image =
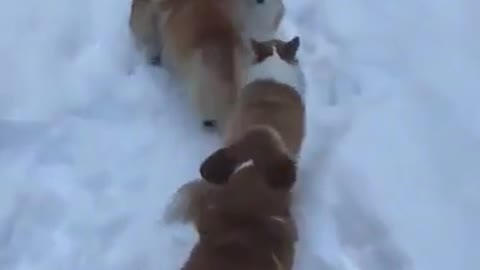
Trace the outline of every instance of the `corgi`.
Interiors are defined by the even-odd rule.
[[[244,71],[253,56],[248,43],[249,37],[253,36],[259,39],[269,39],[275,34],[285,13],[285,8],[282,0],[133,0],[130,21],[131,28],[138,43],[145,45],[148,56],[154,58],[169,70],[182,82],[191,103],[199,115],[204,126],[211,127],[215,126],[223,131],[227,117],[235,102],[240,84],[244,76]]]
[[[193,222],[199,237],[181,270],[258,270],[292,270],[298,234],[296,224],[290,210],[292,198],[290,190],[293,179],[283,179],[295,176],[290,174],[282,174],[275,171],[277,169],[284,171],[294,171],[295,163],[281,150],[285,148],[279,140],[269,140],[264,147],[251,151],[244,151],[244,147],[255,147],[257,138],[265,136],[261,131],[232,145],[227,151],[230,158],[222,151],[213,152],[201,165],[201,172],[206,175],[221,175],[225,167],[235,167],[242,159],[251,159],[253,163],[238,167],[234,172],[223,175],[229,179],[222,179],[223,185],[213,185],[207,181],[197,180],[189,182],[178,189],[174,197],[174,203],[169,205],[165,218],[169,222]],[[268,163],[272,166],[256,166]],[[276,164],[274,160],[281,161]],[[245,153],[255,153],[250,155]]]
[[[239,93],[236,103],[228,123],[224,137],[224,144],[228,146],[239,140],[250,132],[260,129],[265,129],[269,131],[269,135],[283,141],[289,154],[294,158],[298,157],[305,135],[305,106],[304,102],[305,90],[305,79],[296,56],[300,43],[300,38],[296,36],[287,42],[276,39],[261,42],[251,39],[252,47],[256,57],[247,72],[246,78]]]

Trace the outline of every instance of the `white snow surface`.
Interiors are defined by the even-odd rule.
[[[288,38],[298,34],[301,38],[300,58],[307,78],[308,133],[300,163],[300,178],[296,190],[295,214],[300,224],[301,236],[295,270],[387,270],[405,269],[428,270],[480,270],[480,198],[480,90],[480,36],[477,0],[410,0],[396,1],[374,0],[286,0],[287,14],[282,26]],[[197,238],[191,226],[162,224],[162,212],[174,191],[182,184],[198,176],[198,167],[202,159],[221,144],[216,135],[202,130],[177,89],[164,70],[147,65],[135,50],[128,28],[130,0],[24,0],[3,2],[0,11],[0,270],[122,270],[179,269]]]

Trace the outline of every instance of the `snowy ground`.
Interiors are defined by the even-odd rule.
[[[479,200],[480,109],[479,105],[480,35],[477,15],[480,5],[477,0],[412,0],[396,1],[372,0],[287,0],[288,14],[284,27],[289,35],[299,33],[302,39],[302,58],[309,80],[308,106],[309,132],[302,159],[302,175],[296,208],[302,230],[297,269],[426,270],[471,270],[480,268]],[[190,227],[164,226],[159,219],[169,197],[179,185],[197,176],[198,163],[219,144],[217,137],[200,130],[166,74],[141,62],[132,45],[127,26],[130,0],[46,0],[42,1],[25,0],[3,2],[0,14],[0,270],[7,270],[99,270],[178,269],[195,239]]]

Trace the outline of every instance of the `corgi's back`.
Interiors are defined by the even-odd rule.
[[[230,144],[242,137],[251,126],[260,125],[266,125],[272,127],[280,134],[291,154],[295,155],[299,153],[304,136],[305,116],[305,108],[303,98],[305,91],[304,77],[295,56],[299,45],[299,39],[295,38],[288,42],[272,41],[252,44],[256,53],[256,61],[248,71],[247,77],[240,92],[233,116],[229,122],[230,126],[226,135],[226,145]]]
[[[282,84],[279,84],[271,80],[262,80],[250,84],[243,95],[238,101],[237,108],[234,119],[230,123],[230,132],[228,135],[226,144],[229,144],[237,140],[243,135],[243,131],[248,130],[249,126],[262,125],[266,125],[270,126],[279,132],[284,140],[287,147],[291,153],[299,153],[301,145],[301,139],[304,135],[304,116],[305,112],[302,99],[292,88]]]

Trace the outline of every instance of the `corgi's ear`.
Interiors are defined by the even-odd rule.
[[[287,62],[291,64],[297,64],[298,62],[297,58],[297,54],[300,44],[300,37],[296,36],[287,42],[283,41],[278,41],[276,45],[277,51],[280,57]]]
[[[236,160],[229,156],[226,148],[221,148],[213,153],[205,159],[202,163],[200,167],[200,173],[203,179],[211,183],[218,184],[225,184],[228,180],[231,175],[234,171],[236,167]]]
[[[242,163],[252,160],[255,166],[259,169],[268,185],[277,189],[290,189],[296,181],[296,162],[290,156],[284,142],[276,130],[266,126],[255,126],[247,131],[239,140],[227,147],[219,149],[204,160],[200,167],[200,172],[202,176],[206,181],[217,184],[225,184],[238,166]]]
[[[264,42],[260,42],[254,39],[250,39],[251,46],[254,56],[254,63],[259,63],[261,62],[268,57],[273,55],[273,51],[272,47],[268,44]]]
[[[259,169],[268,185],[277,189],[290,189],[296,180],[296,162],[290,156],[287,148],[280,134],[274,129],[267,126],[255,126],[248,130],[242,138],[228,148],[231,155],[239,162],[244,162],[249,160],[253,160],[254,165]]]
[[[289,239],[294,242],[298,241],[298,231],[297,226],[295,222],[292,218],[285,216],[270,216],[267,221],[268,223],[268,228],[270,232],[276,235],[278,235],[282,237],[288,236]]]
[[[288,54],[291,58],[294,58],[296,55],[300,45],[300,40],[299,36],[295,36],[295,37],[290,40],[290,41],[286,43],[286,47],[285,47]]]
[[[296,181],[297,167],[296,162],[292,159],[286,154],[282,153],[277,156],[272,156],[272,158],[268,160],[263,161],[258,164],[269,186],[275,189],[291,189]]]
[[[262,44],[256,40],[252,38],[250,40],[250,44],[253,51],[255,53],[259,50]]]

